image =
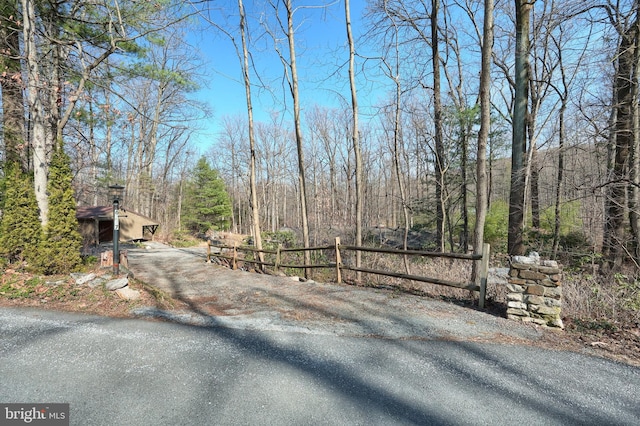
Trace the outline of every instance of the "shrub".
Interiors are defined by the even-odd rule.
[[[82,264],[81,252],[82,246],[82,238],[78,230],[78,224],[76,216],[76,202],[71,184],[72,180],[72,173],[69,164],[69,159],[60,146],[53,154],[49,172],[48,190],[49,196],[49,214],[44,234],[45,238],[36,264],[37,270],[46,274],[65,274],[79,269]]]
[[[286,230],[280,230],[282,231],[269,232],[271,231],[262,232],[263,248],[268,249],[275,249],[279,246],[282,246],[284,248],[291,248],[295,246],[297,242],[296,234],[292,231]]]
[[[224,183],[217,170],[211,168],[206,159],[202,157],[198,162],[195,168],[192,179],[188,183],[185,193],[185,201],[183,205],[182,225],[196,233],[206,234],[210,230],[224,230],[229,229],[232,212],[231,202]]]
[[[6,186],[2,218],[0,222],[0,257],[4,258],[6,263],[19,263],[25,261],[30,265],[37,263],[42,239],[42,231],[38,206],[36,200],[31,176],[24,174],[17,164],[7,165]]]
[[[499,200],[492,203],[486,217],[484,231],[484,238],[485,242],[491,244],[493,252],[505,252],[507,247],[508,231],[508,221],[509,207],[507,202]]]

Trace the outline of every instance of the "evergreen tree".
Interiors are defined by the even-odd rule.
[[[8,162],[6,168],[6,175],[3,183],[4,189],[2,215],[0,222],[0,256],[10,263],[15,263],[25,261],[31,266],[38,263],[40,247],[42,239],[42,230],[39,217],[39,213],[34,191],[33,182],[31,176],[23,173],[18,162]]]
[[[211,168],[205,157],[201,157],[196,166],[192,178],[189,182],[185,194],[184,211],[182,217],[182,225],[193,232],[205,233],[211,229],[229,229],[232,212],[231,200],[226,190],[224,182],[220,177],[218,171]]]
[[[40,266],[43,272],[49,274],[61,274],[76,270],[80,266],[82,261],[81,256],[82,238],[79,232],[76,214],[76,203],[71,183],[73,179],[68,157],[60,146],[55,151],[52,157],[48,184],[49,204],[49,218],[44,233],[45,238]]]

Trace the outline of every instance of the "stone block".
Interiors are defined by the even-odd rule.
[[[527,270],[531,268],[531,265],[529,264],[514,262],[513,261],[510,265],[511,269],[522,270]]]
[[[525,303],[516,301],[510,301],[507,303],[507,307],[510,308],[523,309],[527,309],[527,305]]]
[[[522,302],[523,300],[523,296],[522,292],[517,292],[513,293],[508,293],[506,297],[507,299],[507,301],[513,301]]]
[[[538,253],[536,252],[532,252],[527,256],[519,256],[517,255],[512,257],[512,261],[513,263],[530,265],[538,265],[540,262],[540,257]]]
[[[507,315],[527,316],[530,316],[529,312],[527,310],[523,309],[511,308],[507,308]]]
[[[552,307],[546,306],[532,305],[530,308],[531,311],[543,316],[559,316],[560,312],[560,307]]]
[[[556,266],[556,268],[541,266],[537,268],[539,273],[540,272],[549,275],[555,275],[560,273],[560,271]]]
[[[544,297],[544,305],[552,307],[561,307],[562,304],[560,300],[547,297]]]
[[[561,274],[552,274],[554,275],[550,275],[549,278],[550,279],[555,282],[560,282],[561,280]]]
[[[545,290],[544,296],[552,298],[559,299],[562,297],[562,289],[559,287],[546,287]]]
[[[536,295],[541,296],[543,296],[545,292],[545,287],[544,287],[540,285],[534,284],[527,286],[527,287],[525,291],[526,294]]]
[[[509,278],[508,282],[512,284],[523,285],[524,285],[528,282],[527,281],[522,279],[516,278]]]
[[[527,295],[525,298],[525,302],[528,304],[542,305],[545,302],[544,297],[537,295]]]
[[[507,283],[507,288],[510,292],[515,293],[523,293],[525,289],[524,288],[523,286],[515,284],[509,283],[508,285]]]
[[[523,270],[519,272],[519,277],[526,280],[542,280],[547,278],[548,276],[545,274],[536,271],[530,270]]]
[[[547,325],[551,327],[555,327],[559,328],[564,329],[564,325],[562,319],[559,317],[553,317],[547,321]]]

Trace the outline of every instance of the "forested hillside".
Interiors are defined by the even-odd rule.
[[[28,182],[33,191],[22,196],[36,201],[43,242],[67,225],[52,207],[52,179],[65,175],[56,191],[74,190],[76,206],[109,205],[108,186],[115,183],[125,185],[124,206],[159,222],[162,235],[168,237],[177,231],[225,228],[252,235],[259,246],[261,230],[299,229],[305,246],[338,232],[360,244],[365,229],[376,226],[429,231],[434,250],[471,251],[489,240],[497,251],[519,254],[535,248],[551,258],[563,252],[585,253],[600,260],[602,273],[638,271],[640,259],[640,127],[638,123],[639,5],[637,0],[507,1],[480,0],[368,1],[353,13],[350,1],[320,3],[286,0],[267,2],[130,1],[73,1],[58,3],[35,0],[1,1],[2,174],[2,221],[14,221],[18,210],[6,197]],[[203,156],[213,175],[223,178],[232,209],[203,221],[193,216],[192,201],[200,197],[196,164]],[[214,92],[202,97],[203,89],[222,76],[241,89],[245,112],[229,114]],[[9,262],[23,261],[28,254],[14,238],[4,240],[3,254]],[[317,38],[316,27],[331,25],[333,33]],[[204,58],[208,46],[215,46],[213,58]]]

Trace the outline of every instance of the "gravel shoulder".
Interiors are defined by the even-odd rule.
[[[522,324],[481,311],[444,302],[386,290],[325,283],[295,281],[290,278],[230,270],[221,266],[205,263],[205,248],[178,249],[158,243],[149,243],[146,247],[129,250],[129,268],[135,278],[157,288],[186,303],[190,307],[189,311],[169,312],[149,307],[136,309],[136,314],[198,324],[214,324],[243,329],[296,331],[304,333],[346,336],[369,336],[398,339],[436,339],[482,341],[543,342],[546,335],[559,333],[528,325]]]

